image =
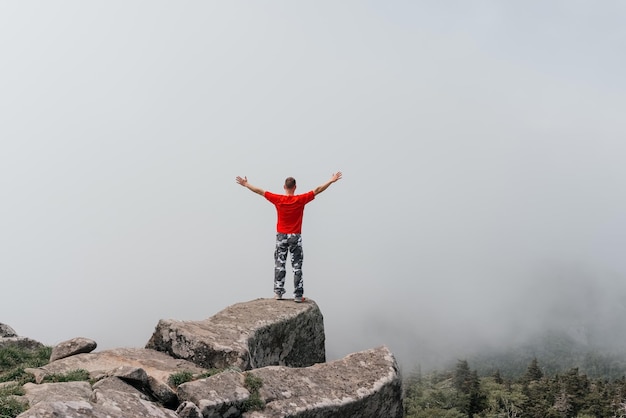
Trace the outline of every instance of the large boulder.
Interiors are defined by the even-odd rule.
[[[0,338],[12,337],[16,337],[18,336],[14,329],[8,325],[1,323],[0,324]]]
[[[93,340],[82,337],[76,337],[62,342],[53,347],[49,361],[51,362],[74,355],[84,353],[89,353],[95,350],[97,343]]]
[[[292,368],[281,366],[270,366],[241,373],[233,371],[180,385],[178,389],[179,398],[188,410],[199,410],[204,417],[240,416],[251,418],[308,417],[323,418],[399,418],[403,417],[401,379],[396,359],[385,346],[351,354],[340,360],[303,368]],[[261,410],[247,411],[254,389],[246,384],[246,374],[254,378],[262,385],[256,394],[257,400],[265,406]]]
[[[160,320],[146,348],[165,352],[174,357],[188,360],[202,367],[220,369],[234,366],[243,371],[272,365],[280,365],[292,367],[304,367],[325,361],[325,338],[323,317],[317,304],[308,298],[304,303],[294,303],[289,300],[257,299],[252,301],[235,304],[207,319],[198,321]]]
[[[165,418],[178,418],[177,414],[154,402],[132,386],[114,377],[104,379],[94,385],[93,390],[88,382],[53,383],[37,385],[25,384],[25,392],[30,404],[30,409],[19,415],[18,418],[52,418],[56,417],[71,418],[117,418],[140,417]]]
[[[18,336],[14,329],[8,325],[0,323],[0,348],[13,347],[21,349],[32,350],[36,350],[45,346],[41,343],[36,341],[29,338],[23,337]]]
[[[190,362],[180,359],[176,359],[164,353],[149,349],[133,348],[119,348],[95,353],[83,353],[57,360],[39,368],[28,369],[35,377],[37,383],[41,383],[47,375],[60,374],[65,374],[71,371],[79,369],[85,370],[90,373],[90,378],[98,380],[104,377],[116,376],[133,383],[137,386],[146,387],[153,396],[165,405],[173,404],[177,401],[175,390],[168,384],[171,375],[184,371],[194,374],[200,374],[207,371]]]
[[[234,370],[230,370],[209,377],[205,379],[195,381],[181,384],[178,388],[178,392],[179,398],[188,409],[189,405],[184,402],[190,402],[195,405],[204,417],[240,416],[244,403],[250,398],[251,394],[245,386],[245,378],[243,373]]]
[[[31,407],[41,402],[72,401],[88,401],[92,393],[91,385],[85,381],[77,382],[50,383],[40,384],[26,383],[23,387],[24,393],[24,397],[28,402]]]

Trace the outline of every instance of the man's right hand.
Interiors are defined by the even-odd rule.
[[[245,187],[247,186],[247,176],[244,176],[243,178],[239,176],[236,177],[236,182],[241,185]]]
[[[246,176],[242,177],[238,176],[236,178],[236,182],[241,185],[247,188],[253,192],[262,196],[265,194],[265,191],[262,189],[252,185],[249,183]]]

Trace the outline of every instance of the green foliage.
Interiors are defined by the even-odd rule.
[[[254,392],[258,392],[262,386],[263,384],[262,380],[258,377],[251,373],[246,373],[245,378],[244,385],[251,393]]]
[[[15,347],[9,347],[0,349],[0,370],[8,369],[17,365],[24,362],[24,358],[26,353],[19,349]]]
[[[168,383],[171,387],[175,388],[184,383],[194,380],[194,374],[190,371],[184,371],[175,373],[169,376]]]
[[[469,393],[469,383],[471,372],[467,360],[458,360],[454,377],[454,386],[456,390],[462,393]]]
[[[0,382],[9,382],[13,381],[22,384],[35,381],[33,376],[25,372],[25,368],[34,368],[43,366],[48,363],[52,347],[44,347],[34,350],[21,349],[16,347],[5,347],[0,349]]]
[[[504,382],[501,376],[499,369],[496,369],[496,370],[493,375],[493,377],[496,383],[500,384],[504,383]]]
[[[540,368],[536,357],[533,359],[528,367],[523,379],[528,382],[532,381],[536,381],[540,380],[543,376],[543,373]]]
[[[19,396],[24,395],[24,391],[21,384],[14,384],[14,385],[4,386],[0,387],[0,397],[17,396]]]
[[[440,417],[453,418],[466,416],[460,410],[456,408],[460,394],[455,388],[455,377],[453,373],[447,373],[443,374],[436,372],[427,376],[422,376],[418,379],[413,379],[409,385],[405,384],[405,396],[404,409],[406,417]]]
[[[258,410],[261,410],[265,408],[265,403],[260,396],[259,391],[263,384],[262,380],[257,376],[249,372],[248,371],[245,375],[244,385],[250,393],[250,397],[243,403],[243,412]]]
[[[21,385],[16,383],[17,384],[0,387],[0,418],[13,418],[26,410],[27,406],[14,397],[24,395],[24,392]]]
[[[595,346],[578,342],[566,334],[557,332],[550,332],[543,335],[538,336],[524,344],[495,352],[483,351],[479,354],[469,357],[468,360],[481,376],[491,375],[498,369],[503,379],[517,379],[524,375],[528,370],[529,365],[535,357],[541,365],[542,374],[553,375],[577,366],[581,372],[592,378],[605,378],[611,380],[617,379],[626,374],[626,348],[621,352],[611,352]],[[446,368],[454,368],[453,363]]]
[[[242,409],[243,412],[261,410],[265,408],[265,403],[260,397],[258,393],[253,393],[248,399],[243,402]]]
[[[538,361],[532,361],[527,366],[528,372],[515,380],[505,380],[500,377],[479,377],[466,361],[459,361],[454,373],[444,373],[438,372],[425,376],[411,376],[405,381],[404,394],[405,418],[445,417],[518,418],[599,418],[624,416],[623,406],[626,402],[626,377],[611,381],[604,379],[591,379],[577,368],[572,368],[561,374],[548,375],[536,373],[540,369]]]
[[[521,385],[517,384],[511,384],[499,381],[494,378],[482,378],[481,383],[483,389],[487,395],[486,407],[483,414],[487,417],[520,417],[522,412],[522,406],[528,401],[522,390]]]
[[[476,371],[471,371],[466,360],[458,360],[454,378],[454,388],[456,389],[458,396],[455,406],[465,413],[471,418],[475,414],[479,413],[487,407],[487,397],[482,391],[480,385],[480,380]]]
[[[450,409],[444,409],[432,408],[427,410],[417,411],[414,415],[410,415],[410,417],[415,418],[465,418],[468,416],[454,408]]]
[[[225,368],[220,369],[212,368],[203,373],[199,374],[196,379],[201,379],[213,376],[214,375],[224,372],[224,371],[228,370],[241,371],[237,368],[231,368],[223,369]]]
[[[60,374],[51,374],[44,377],[43,382],[46,383],[69,382],[78,381],[89,381],[90,377],[89,372],[83,369],[74,369],[76,370],[71,370],[66,373]]]
[[[0,396],[0,418],[12,418],[16,417],[27,409],[26,405],[14,398],[10,396]]]
[[[48,363],[52,349],[52,347],[44,347],[34,350],[28,350],[15,347],[5,347],[0,349],[0,382],[9,381],[14,379],[8,379],[4,377],[6,373],[11,373],[13,369],[20,368],[22,369],[40,367]]]
[[[9,382],[13,381],[18,382],[22,384],[29,382],[34,382],[34,377],[30,374],[26,373],[23,367],[15,367],[4,372],[0,373],[0,382]]]
[[[24,403],[18,400],[15,396],[23,395],[22,384],[35,381],[32,375],[25,372],[25,368],[33,368],[40,367],[48,363],[52,349],[52,347],[43,347],[35,350],[31,350],[14,347],[5,347],[0,349],[0,382],[15,382],[15,385],[4,386],[0,390],[0,418],[13,418],[25,411],[28,407]]]
[[[185,370],[172,374],[168,379],[168,383],[171,387],[175,388],[180,385],[187,382],[206,378],[223,372],[227,370],[233,370],[240,371],[236,368],[225,368],[220,369],[212,368],[200,374],[195,375],[190,371]]]

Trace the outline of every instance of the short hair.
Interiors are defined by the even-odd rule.
[[[292,189],[296,186],[296,182],[295,178],[291,177],[287,177],[285,181],[285,188],[288,189]]]

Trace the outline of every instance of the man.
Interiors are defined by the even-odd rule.
[[[285,195],[280,195],[266,191],[249,183],[246,177],[236,177],[237,183],[262,196],[275,205],[277,212],[277,232],[276,237],[274,285],[275,299],[282,300],[285,292],[284,284],[286,273],[285,265],[288,252],[291,252],[291,263],[294,275],[294,301],[300,304],[303,300],[303,287],[302,270],[303,256],[301,232],[304,208],[306,204],[313,200],[315,196],[324,191],[333,183],[342,178],[342,172],[332,174],[330,180],[307,193],[296,195],[296,180],[292,177],[287,178],[284,185]]]

